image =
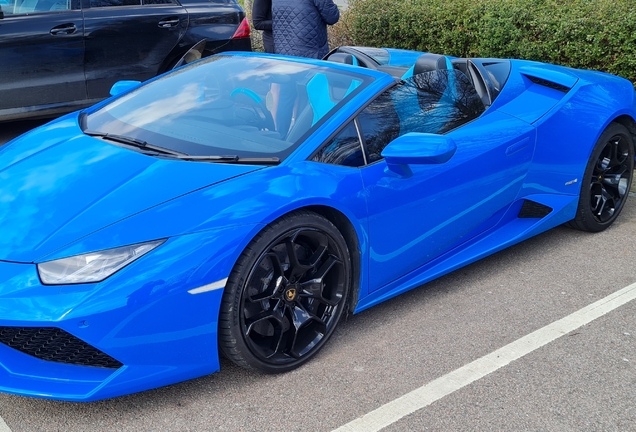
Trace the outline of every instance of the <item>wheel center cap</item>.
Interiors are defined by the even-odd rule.
[[[284,292],[284,299],[290,302],[295,300],[297,296],[298,292],[296,288],[297,287],[288,287]]]

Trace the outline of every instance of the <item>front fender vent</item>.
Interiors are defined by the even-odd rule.
[[[0,326],[0,342],[12,348],[40,359],[59,363],[106,368],[119,368],[124,365],[108,355],[59,328],[49,327],[14,327]]]

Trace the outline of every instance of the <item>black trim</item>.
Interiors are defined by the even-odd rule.
[[[536,202],[528,200],[524,200],[523,204],[518,214],[518,218],[536,218],[540,219],[543,218],[552,212],[554,210],[552,208]]]
[[[61,329],[53,327],[12,327],[0,326],[0,342],[12,348],[42,360],[77,365],[117,369],[123,367],[122,363]]]
[[[533,76],[524,74],[524,76],[534,83],[545,87],[554,89],[564,93],[567,93],[571,88],[557,83],[540,78]]]

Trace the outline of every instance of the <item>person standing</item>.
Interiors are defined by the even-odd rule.
[[[252,8],[252,22],[255,29],[262,31],[262,37],[264,49],[266,53],[274,53],[274,40],[272,30],[272,0],[254,0]]]
[[[337,5],[331,0],[272,0],[272,26],[274,42],[274,52],[278,54],[290,55],[322,59],[329,51],[327,32],[327,25],[332,25],[338,22],[340,15]]]

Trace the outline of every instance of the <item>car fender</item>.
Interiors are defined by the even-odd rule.
[[[620,107],[633,106],[633,86],[628,81],[602,74],[600,82],[580,81],[571,92],[546,115],[537,122],[537,145],[531,166],[521,191],[521,196],[537,193],[551,193],[571,195],[579,195],[583,173],[588,160],[599,137],[609,124],[621,116],[635,120],[635,110]],[[563,134],[564,125],[568,125],[569,134]]]
[[[368,246],[367,212],[364,197],[358,193],[362,181],[358,169],[305,161],[300,163],[266,168],[201,189],[138,213],[86,236],[57,251],[43,257],[38,261],[47,261],[75,255],[163,238],[171,238],[198,233],[214,235],[220,229],[238,229],[244,233],[240,239],[233,241],[233,246],[224,251],[234,263],[244,248],[266,225],[291,212],[312,207],[337,211],[348,220],[355,233],[360,250],[364,251]],[[366,263],[361,263],[360,294],[366,294]],[[231,268],[227,268],[223,277],[227,277]]]

